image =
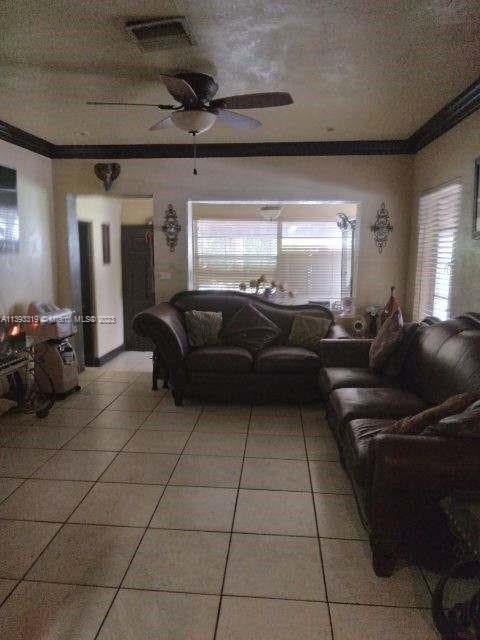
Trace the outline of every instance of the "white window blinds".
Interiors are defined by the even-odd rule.
[[[345,287],[345,277],[351,278],[351,242],[346,242],[335,220],[287,220],[283,217],[277,221],[208,219],[193,219],[193,286],[197,289],[238,289],[239,283],[258,278],[262,274],[285,284],[295,292],[295,303],[301,303],[309,300],[326,301],[340,300]]]
[[[460,183],[453,183],[419,197],[419,205],[418,228],[418,244],[414,299],[414,318],[420,320],[427,316],[434,316],[445,321],[450,315],[450,307],[451,291],[454,273],[455,246],[461,210],[462,187]]]

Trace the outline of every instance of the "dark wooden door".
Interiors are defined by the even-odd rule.
[[[83,319],[82,325],[84,357],[84,361],[87,366],[93,366],[95,358],[93,323],[88,321],[88,316],[93,316],[95,312],[93,293],[92,245],[92,225],[88,222],[78,222],[80,261],[81,297],[82,302],[81,306]]]
[[[153,262],[153,235],[150,242],[146,242],[146,232],[152,233],[152,228],[141,225],[122,225],[122,266],[125,349],[129,350],[148,351],[152,350],[153,346],[150,340],[138,336],[133,332],[132,325],[135,315],[141,311],[155,304],[155,288]]]

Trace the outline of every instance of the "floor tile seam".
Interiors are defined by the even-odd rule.
[[[98,482],[99,477],[97,480],[93,481],[90,487],[80,501],[75,506],[69,514],[66,521],[63,522],[49,541],[43,547],[39,554],[36,556],[22,576],[17,586],[28,574],[32,570],[34,566],[41,558],[44,554],[46,550],[54,541],[65,527],[69,519],[91,493]],[[51,460],[58,452],[57,450],[44,464],[40,465],[34,473],[35,473]],[[120,452],[118,452],[104,471],[105,472],[117,457]],[[13,594],[16,588],[9,594],[9,598]]]
[[[180,453],[166,483],[163,487],[161,494],[156,503],[149,520],[137,544],[117,587],[110,604],[105,613],[94,637],[94,640],[98,640],[97,639],[104,625],[120,591],[133,561],[136,556],[141,545],[144,539],[157,510],[171,478],[181,458],[181,453]],[[196,424],[196,421],[193,429],[186,441],[182,450],[183,451],[187,445]],[[197,422],[200,418],[202,411],[200,413],[197,417]]]
[[[213,640],[217,639],[218,630],[222,607],[223,595],[225,587],[228,566],[234,531],[235,522],[240,494],[240,487],[242,479],[246,456],[250,426],[252,421],[252,405],[250,405],[250,409],[244,446],[238,484],[236,490],[236,494],[233,513],[232,517],[229,537],[222,580],[220,588],[220,596],[218,604],[215,624],[213,636]]]
[[[303,412],[300,410],[300,416],[304,446],[307,460],[308,475],[310,484],[312,505],[314,514],[317,537],[317,543],[321,567],[321,573],[323,581],[325,597],[327,603],[327,607],[330,629],[331,639],[335,640],[332,616],[329,603],[326,575],[320,538],[320,532],[315,501],[315,494],[313,486],[312,473],[309,458],[307,443],[303,422]]]

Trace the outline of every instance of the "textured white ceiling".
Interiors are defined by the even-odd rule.
[[[239,132],[218,124],[202,136],[201,142],[242,142],[405,138],[480,75],[480,3],[476,0],[196,0],[160,1],[148,0],[3,0],[0,4],[0,118],[57,144],[187,143],[188,135],[175,129],[149,132],[147,128],[166,114],[154,108],[88,107],[86,100],[169,101],[165,87],[155,79],[158,73],[190,70],[211,73],[220,85],[219,95],[259,91],[290,91],[296,104],[287,107],[244,111],[263,122],[263,128],[249,132]],[[124,34],[120,23],[123,18],[186,14],[198,43],[192,48],[143,53]]]

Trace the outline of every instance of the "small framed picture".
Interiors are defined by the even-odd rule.
[[[102,244],[103,260],[103,264],[110,264],[111,260],[110,243],[110,224],[101,224],[102,238]]]
[[[473,237],[480,240],[480,157],[475,160],[474,190],[474,198],[473,231]]]

